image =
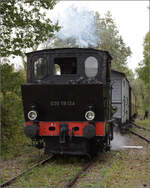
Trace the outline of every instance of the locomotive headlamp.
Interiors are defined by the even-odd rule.
[[[29,111],[28,114],[28,118],[33,121],[34,120],[37,118],[37,112],[33,110],[31,111]]]
[[[89,121],[93,120],[95,117],[95,113],[92,111],[87,111],[85,114],[85,118]]]

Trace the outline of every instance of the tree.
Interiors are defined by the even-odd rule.
[[[5,62],[0,63],[1,76],[1,80],[2,84],[0,95],[1,105],[1,132],[2,140],[1,144],[2,148],[2,154],[8,153],[11,152],[15,152],[17,145],[21,145],[26,139],[24,135],[23,137],[23,128],[24,120],[22,104],[21,97],[21,86],[25,81],[25,75],[23,70],[22,70],[15,72],[14,69],[13,65],[9,65],[7,60],[5,58]],[[14,148],[15,145],[15,150]]]
[[[138,75],[138,79],[140,79],[143,83],[144,88],[143,89],[143,107],[144,111],[146,109],[150,109],[150,32],[146,33],[144,40],[143,47],[144,48],[143,53],[143,59],[139,64],[139,68],[136,69],[136,71]]]
[[[55,30],[58,31],[59,29],[58,23],[54,24],[52,22],[49,18],[46,17],[46,12],[51,9],[53,9],[57,1],[58,0],[14,0],[4,1],[4,0],[0,2],[0,6],[1,28],[1,34],[0,41],[1,45],[0,49],[2,57],[6,57],[13,54],[14,55],[21,55],[23,54],[23,50],[27,48],[33,48],[33,47],[38,45],[42,42],[47,40],[47,39],[52,37]]]
[[[99,41],[97,47],[98,49],[107,50],[111,55],[113,59],[112,62],[112,67],[113,69],[121,71],[125,73],[128,73],[129,70],[127,66],[127,58],[131,55],[131,51],[129,47],[125,44],[122,38],[119,34],[119,31],[118,31],[111,14],[109,11],[105,14],[105,18],[101,18],[98,12],[96,12],[96,34],[99,38]]]
[[[146,87],[150,89],[150,32],[148,32],[145,36],[144,42],[143,45],[144,49],[143,54],[143,62],[142,60],[139,64],[139,68],[136,69],[137,72],[140,79],[144,81]]]
[[[42,48],[45,48],[43,49],[48,48],[67,48],[72,47],[70,48],[74,47],[78,47],[80,46],[76,43],[76,39],[72,37],[70,37],[62,39],[56,36],[53,36],[51,39],[43,43]]]

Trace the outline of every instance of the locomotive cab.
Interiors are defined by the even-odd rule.
[[[45,146],[45,153],[73,154],[84,155],[95,155],[99,149],[109,146],[112,135],[112,127],[110,121],[112,113],[111,112],[111,96],[110,75],[111,57],[108,52],[92,49],[71,48],[69,49],[50,49],[33,52],[27,54],[27,83],[22,86],[22,97],[24,110],[25,124],[24,132],[26,136],[30,137],[34,141],[36,142],[36,146],[40,148]]]

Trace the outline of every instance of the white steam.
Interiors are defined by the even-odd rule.
[[[114,131],[114,138],[111,143],[112,149],[112,150],[116,150],[123,149],[123,145],[124,147],[127,143],[127,141],[124,135],[123,137],[118,130],[117,132],[116,128]]]
[[[56,36],[62,39],[71,38],[75,39],[76,40],[76,44],[80,46],[81,47],[95,46],[96,46],[98,41],[98,37],[96,35],[96,24],[95,13],[92,11],[87,10],[83,9],[80,10],[73,6],[70,7],[65,10],[65,11],[58,15],[58,19],[56,16],[55,19],[55,20],[59,19],[58,20],[59,25],[62,27],[58,33],[56,33]]]

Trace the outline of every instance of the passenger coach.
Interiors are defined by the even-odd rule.
[[[117,123],[119,124],[121,128],[126,127],[127,129],[127,124],[128,124],[130,120],[134,118],[136,114],[136,100],[129,82],[126,76],[123,72],[120,72],[115,70],[111,70],[111,75],[112,93],[112,106],[117,108],[116,112],[113,114],[113,118],[115,118]]]

